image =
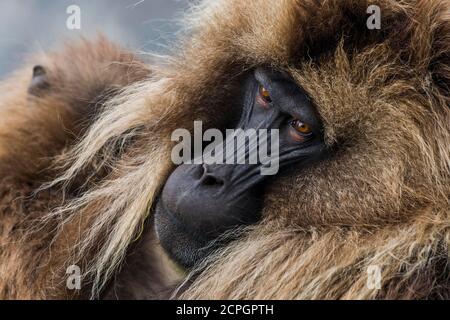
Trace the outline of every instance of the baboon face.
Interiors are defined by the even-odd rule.
[[[258,162],[254,164],[185,164],[178,167],[168,179],[157,207],[156,216],[156,229],[163,245],[176,261],[187,268],[194,265],[222,242],[227,242],[230,238],[210,244],[225,232],[240,227],[256,223],[261,219],[261,210],[264,200],[264,187],[266,179],[274,179],[269,175],[262,174],[263,163]],[[258,68],[249,75],[239,100],[242,107],[242,112],[236,128],[248,132],[249,129],[268,130],[277,129],[279,154],[278,164],[281,169],[294,165],[298,170],[319,160],[325,149],[322,124],[315,107],[304,90],[300,87],[286,74],[268,69]],[[257,144],[260,148],[265,141],[260,137]],[[239,147],[232,149],[236,160]],[[252,146],[250,142],[246,152],[251,152]]]
[[[423,206],[434,196],[424,182],[435,174],[429,155],[440,148],[426,132],[432,132],[436,123],[434,102],[428,99],[439,90],[425,69],[421,69],[423,59],[414,48],[415,34],[405,30],[401,42],[397,40],[401,21],[407,22],[409,18],[386,4],[383,30],[368,30],[366,24],[368,3],[364,1],[358,4],[339,1],[331,2],[326,14],[315,14],[325,8],[315,8],[314,3],[299,5],[297,1],[259,2],[223,2],[227,10],[221,9],[217,16],[223,17],[223,22],[210,29],[205,25],[195,43],[208,39],[204,46],[187,53],[189,63],[181,64],[189,73],[190,84],[196,83],[195,90],[183,93],[183,102],[208,101],[206,110],[218,117],[228,116],[221,108],[214,105],[214,98],[227,95],[224,88],[241,87],[241,97],[234,95],[220,105],[234,105],[237,101],[243,114],[235,127],[245,129],[280,129],[280,170],[276,176],[262,176],[258,166],[235,165],[215,166],[182,165],[174,171],[164,186],[156,211],[156,230],[163,246],[176,261],[187,267],[195,265],[218,246],[226,243],[221,236],[236,228],[261,222],[278,230],[365,226],[380,226],[408,221],[416,208]],[[249,79],[245,86],[240,83],[222,83],[242,75],[244,69]],[[225,42],[229,55],[215,55],[224,47]],[[244,19],[256,11],[262,19]],[[217,39],[217,30],[221,30],[223,38]],[[238,15],[236,24],[228,22]],[[349,19],[351,11],[358,19]]]

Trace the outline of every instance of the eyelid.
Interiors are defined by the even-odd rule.
[[[279,108],[283,112],[295,118],[302,119],[312,128],[314,132],[319,132],[321,130],[321,123],[316,111],[312,97],[308,93],[303,87],[286,74],[281,74],[277,71],[272,71],[262,67],[255,69],[253,76],[257,84],[265,87],[271,94],[272,103]],[[283,101],[285,92],[284,85],[292,86],[296,88],[295,90],[303,96],[298,102],[295,97],[296,102],[288,107],[284,105]],[[306,104],[303,106],[302,100]],[[302,108],[299,108],[299,104],[301,104]]]
[[[258,99],[261,99],[260,103],[267,107],[270,105],[275,104],[279,97],[278,98],[276,94],[274,94],[275,91],[273,87],[270,83],[271,82],[261,81],[258,79],[256,79],[257,83],[257,95]],[[270,96],[270,102],[266,101],[261,95],[261,88],[263,88],[267,90]]]
[[[271,80],[260,70],[256,70],[255,73],[255,78],[258,84],[266,88],[269,92],[274,90],[271,84]]]
[[[294,118],[289,121],[289,125],[292,126],[290,127],[300,134],[306,137],[311,136],[314,132],[314,128],[309,123],[304,121],[299,118]],[[294,126],[296,122],[298,122],[303,125],[307,127],[309,130],[309,132],[308,133],[304,133],[296,129]]]
[[[272,98],[269,91],[266,89],[269,93],[269,98],[267,99],[262,96],[261,89],[264,88],[264,89],[266,88],[261,85],[259,85],[256,94],[256,100],[262,108],[267,109],[269,109],[270,106],[273,102]],[[270,101],[267,100],[270,99]]]

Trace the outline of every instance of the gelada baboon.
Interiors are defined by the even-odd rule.
[[[1,219],[0,230],[0,295],[4,298],[98,298],[327,299],[450,298],[450,107],[450,6],[447,0],[364,1],[254,0],[201,1],[187,16],[185,33],[168,57],[148,64],[103,39],[70,46],[64,52],[31,59],[31,64],[2,84],[0,132]],[[175,166],[171,159],[171,133],[178,128],[192,129],[194,121],[202,121],[205,128],[278,128],[280,133],[280,170],[277,175],[262,177],[250,166],[188,165]],[[381,29],[367,28],[367,7],[374,4],[381,8]],[[79,283],[69,278],[78,268],[82,276]]]

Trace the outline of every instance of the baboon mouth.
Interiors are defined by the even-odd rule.
[[[215,246],[211,245],[212,239],[208,240],[205,236],[193,231],[177,218],[175,214],[168,209],[164,204],[164,202],[160,199],[157,204],[155,214],[155,228],[156,234],[163,248],[172,260],[181,266],[188,269],[193,267],[209,255],[214,250]]]
[[[257,223],[260,219],[262,200],[262,193],[258,185],[251,188],[241,188],[234,186],[223,187],[216,176],[212,181],[207,181],[203,165],[188,165],[180,166],[173,171],[166,182],[156,207],[155,218],[155,225],[156,233],[162,246],[173,260],[184,267],[190,268],[196,265],[214,251],[227,244],[235,238],[229,233],[239,228]]]

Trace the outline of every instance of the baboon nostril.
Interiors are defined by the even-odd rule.
[[[217,185],[222,185],[224,184],[223,180],[220,179],[210,175],[204,175],[202,183],[205,185],[210,185],[208,186]]]
[[[203,174],[201,180],[203,181],[201,181],[203,185],[211,186],[215,185],[217,186],[224,185],[224,180],[218,177],[214,174],[212,173],[210,168],[205,164],[203,166]]]

